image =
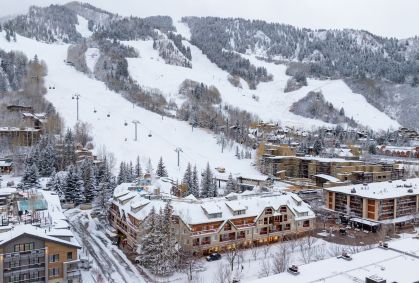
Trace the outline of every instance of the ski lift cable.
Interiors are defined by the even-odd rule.
[[[174,147],[175,148],[179,147],[180,145],[175,144],[163,136],[157,133],[152,131],[152,129],[143,124],[145,124],[146,123],[141,123],[140,128],[141,126],[150,132],[151,131],[155,136],[160,138],[162,140],[169,145]],[[98,105],[99,103],[100,108],[107,110],[109,110],[108,106],[106,106],[102,103],[98,102],[97,100],[93,101],[92,99],[85,97],[83,99],[87,100],[94,104]],[[194,158],[189,154],[183,151],[183,155],[187,158],[186,159],[192,163],[197,163],[197,160]],[[132,119],[128,115],[123,112],[121,114],[120,112],[116,115],[119,115],[127,119]],[[205,159],[209,160],[209,157],[204,155],[201,153],[197,153],[197,155],[198,155]],[[99,108],[95,108],[96,111]],[[150,111],[146,109],[145,109],[143,110]],[[111,111],[107,111],[108,113]]]

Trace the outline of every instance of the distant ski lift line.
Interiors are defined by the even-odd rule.
[[[176,148],[179,146],[174,144],[164,137],[156,133],[153,133],[156,135],[161,139],[167,143],[167,144]],[[190,161],[197,162],[195,159],[186,152],[182,151],[182,152]],[[91,98],[86,97],[82,98],[85,99],[91,102],[92,103],[98,103],[98,101],[90,99]],[[108,110],[110,109],[106,106],[103,106],[103,104],[99,102],[99,106],[103,109]],[[129,119],[128,115],[127,117],[122,111],[118,113],[118,114],[129,120]],[[140,123],[142,126],[143,127],[151,132],[151,129],[144,125],[144,123]],[[201,153],[199,153],[199,155],[207,159],[209,159],[209,158]]]

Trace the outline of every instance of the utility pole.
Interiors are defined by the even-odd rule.
[[[79,121],[79,102],[80,94],[76,94],[74,95],[73,95],[72,99],[76,99],[77,109],[77,121]]]
[[[175,150],[176,153],[177,151],[177,164],[179,168],[180,160],[180,152],[184,152],[183,151],[180,147],[177,147]]]
[[[132,122],[135,126],[135,141],[137,141],[137,125],[140,124],[142,124],[137,120],[133,120]]]

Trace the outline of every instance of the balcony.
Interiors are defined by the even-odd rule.
[[[66,277],[68,279],[72,279],[81,278],[81,274],[80,270],[72,270],[74,271],[67,272]]]
[[[216,231],[216,229],[208,229],[210,230],[206,230],[196,231],[192,232],[192,236],[194,236],[206,234],[215,233]]]
[[[220,235],[220,242],[235,241],[236,239],[236,234],[234,233],[229,233],[231,234],[226,234]]]
[[[235,225],[237,229],[240,229],[253,227],[255,226],[254,223],[244,223],[246,224],[241,224]]]

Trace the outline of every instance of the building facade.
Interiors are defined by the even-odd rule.
[[[315,222],[315,215],[308,205],[301,200],[297,195],[290,193],[277,194],[267,193],[253,194],[248,191],[242,194],[232,194],[226,197],[199,200],[192,198],[177,199],[153,195],[140,195],[123,184],[116,188],[109,212],[109,220],[112,227],[116,229],[124,243],[133,249],[139,244],[143,231],[143,224],[153,207],[158,211],[169,202],[173,209],[173,227],[178,241],[184,249],[204,254],[239,247],[249,247],[254,245],[265,244],[278,241],[288,236],[303,234],[313,230]]]
[[[410,221],[416,218],[419,212],[419,178],[414,179],[400,180],[396,181],[356,185],[328,188],[324,188],[325,203],[327,208],[334,211],[352,216],[374,221],[385,223],[402,223]]]
[[[46,235],[42,232],[38,231],[33,227],[29,226],[28,231],[18,231],[14,230],[0,234],[0,274],[1,282],[7,283],[11,282],[20,283],[27,283],[25,282],[36,283],[46,282],[53,283],[77,283],[81,282],[81,276],[79,268],[79,263],[77,251],[80,247],[76,244],[61,239]]]

